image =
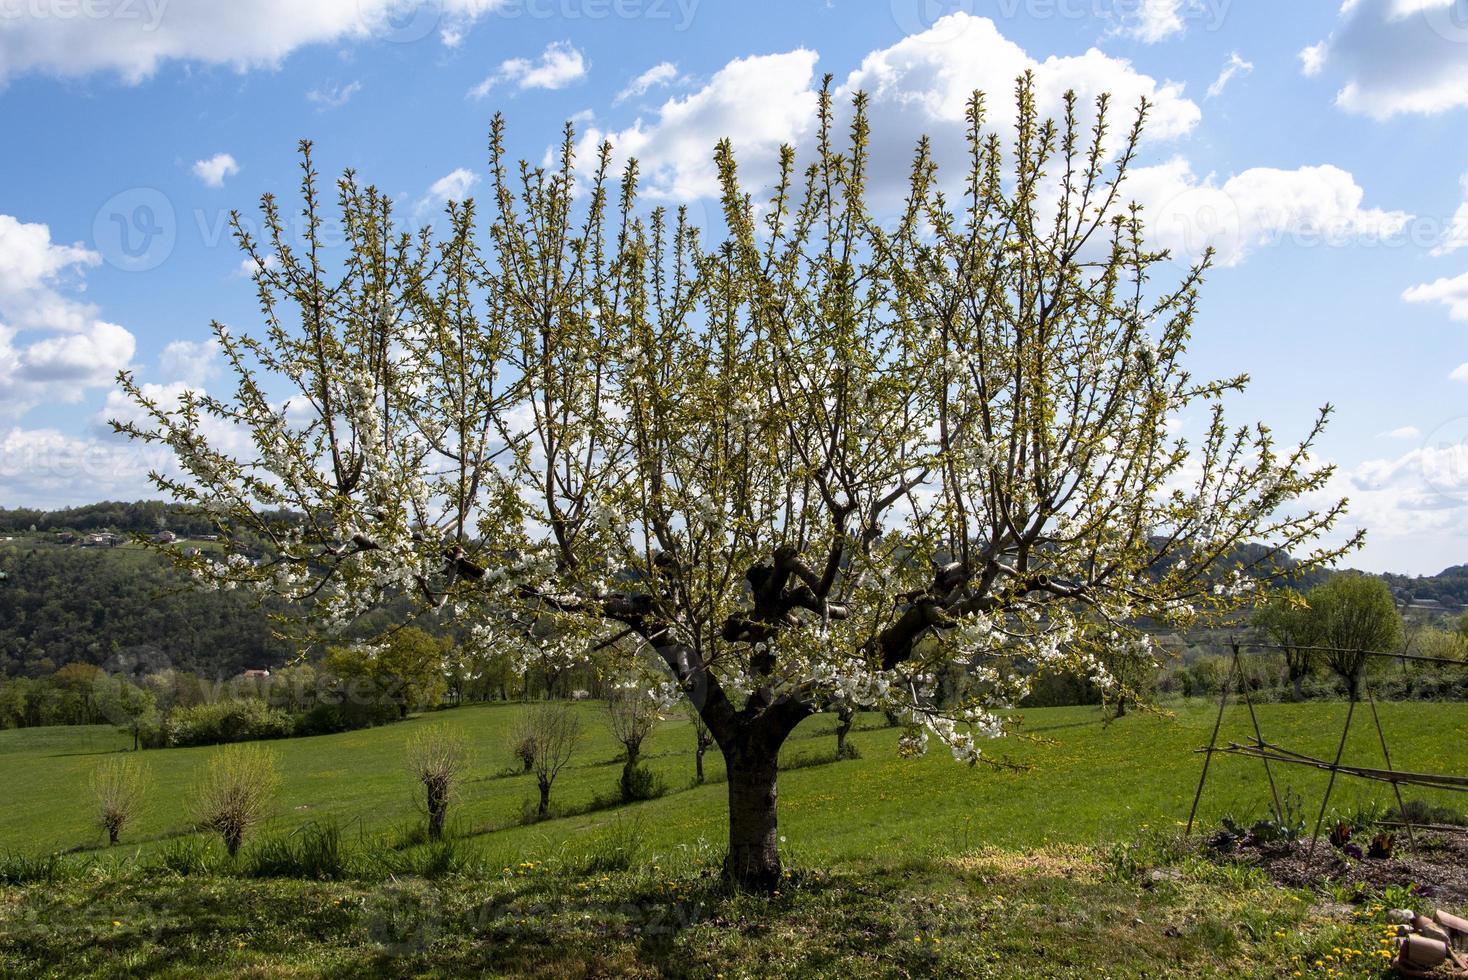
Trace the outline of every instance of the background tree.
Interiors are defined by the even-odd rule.
[[[1325,661],[1345,684],[1352,700],[1357,697],[1362,676],[1370,661],[1369,652],[1386,653],[1395,652],[1401,640],[1403,624],[1388,586],[1382,580],[1361,574],[1341,573],[1308,592],[1307,599],[1321,645],[1330,649],[1324,655]]]
[[[695,785],[702,785],[705,781],[704,757],[708,749],[714,745],[714,741],[696,706],[689,701],[683,703],[695,736]]]
[[[644,797],[639,789],[638,772],[642,745],[661,719],[659,705],[634,686],[623,685],[612,688],[607,701],[608,726],[614,738],[623,747],[624,763],[619,786],[623,801],[632,801]]]
[[[230,858],[236,857],[247,833],[265,817],[279,781],[276,755],[257,744],[227,746],[217,751],[209,758],[204,776],[196,791],[200,824],[220,834]]]
[[[154,696],[151,691],[128,682],[124,677],[116,676],[99,679],[96,694],[100,713],[112,723],[132,736],[134,750],[140,749],[141,733],[144,728],[157,725],[159,716]]]
[[[109,846],[116,845],[122,832],[135,818],[146,795],[147,779],[145,768],[134,758],[117,758],[101,762],[93,773],[92,788],[99,826],[107,833]]]
[[[549,814],[550,797],[553,784],[559,773],[569,762],[582,734],[580,721],[572,709],[563,703],[546,701],[532,705],[526,709],[525,717],[530,737],[528,745],[532,761],[531,768],[536,774],[539,796],[537,817],[544,820]]]
[[[468,766],[468,746],[463,734],[437,724],[415,733],[407,742],[407,761],[409,772],[424,789],[426,810],[428,817],[428,835],[431,840],[438,840],[442,838],[447,811],[457,786]]]
[[[438,705],[447,688],[444,671],[450,645],[446,639],[435,637],[417,627],[409,626],[392,632],[378,640],[329,649],[325,664],[326,668],[343,678],[368,680],[374,689],[372,698],[393,707],[398,718],[405,718],[410,712],[430,709]]]
[[[263,199],[265,249],[236,219],[236,235],[254,264],[265,328],[258,336],[214,329],[235,378],[234,393],[161,403],[123,374],[140,416],[114,423],[122,433],[172,447],[181,472],[156,475],[161,490],[216,517],[225,542],[248,534],[267,545],[262,562],[199,555],[182,561],[201,582],[311,600],[311,632],[342,630],[369,611],[409,603],[481,622],[551,620],[565,649],[592,659],[629,636],[660,660],[674,689],[693,701],[724,757],[729,795],[728,879],[745,889],[779,884],[776,769],[780,746],[801,721],[836,697],[901,713],[904,753],[921,753],[930,733],[970,764],[1036,675],[1067,668],[1105,679],[1097,650],[1144,617],[1174,628],[1237,608],[1259,575],[1277,576],[1291,551],[1306,572],[1350,547],[1312,547],[1344,510],[1291,507],[1330,477],[1310,460],[1326,411],[1298,445],[1280,447],[1268,427],[1229,428],[1218,402],[1247,379],[1195,380],[1183,363],[1204,266],[1161,288],[1139,208],[1127,208],[1122,188],[1147,111],[1113,139],[1109,101],[1066,98],[1059,122],[1040,118],[1028,76],[1018,82],[1013,140],[986,129],[983,98],[970,100],[966,172],[940,176],[926,140],[917,146],[904,205],[884,228],[869,213],[866,99],[854,98],[844,146],[826,89],[804,171],[793,148],[781,149],[773,186],[759,197],[742,183],[732,144],[714,148],[724,229],[708,244],[682,214],[640,208],[635,160],[614,181],[610,145],[579,161],[570,127],[550,166],[511,165],[498,118],[490,137],[490,217],[481,238],[473,201],[448,205],[443,236],[395,230],[391,202],[348,172],[338,184],[344,260],[327,268],[316,174],[304,155],[305,229],[293,239],[273,198]],[[938,699],[936,678],[953,662],[969,665],[975,679],[962,697]],[[237,455],[209,438],[205,419],[248,431],[253,449]],[[1169,435],[1168,420],[1199,410],[1209,419],[1196,446]]]
[[[1319,653],[1312,648],[1323,645],[1321,635],[1322,619],[1304,597],[1290,590],[1285,590],[1260,606],[1254,616],[1254,625],[1264,633],[1270,643],[1281,648],[1288,676],[1292,686],[1294,699],[1299,702],[1304,699],[1303,680],[1314,672],[1319,661]]]

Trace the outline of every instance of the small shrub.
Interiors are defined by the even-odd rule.
[[[98,823],[107,834],[109,846],[116,845],[123,830],[136,816],[145,794],[146,778],[143,768],[136,759],[124,757],[105,761],[93,772],[92,785]]]
[[[522,773],[527,774],[533,770],[535,762],[535,743],[533,735],[523,732],[517,732],[514,737],[511,747],[511,754],[514,760],[520,765]]]
[[[667,791],[663,778],[644,764],[640,764],[623,771],[620,783],[621,798],[625,802],[643,801],[660,797]]]
[[[1353,830],[1350,824],[1343,821],[1335,824],[1330,833],[1329,838],[1331,845],[1337,849],[1344,849],[1351,841]]]
[[[210,758],[204,778],[197,791],[200,823],[221,835],[230,859],[236,857],[246,833],[263,819],[278,783],[278,772],[274,754],[258,746],[246,745],[225,747]]]
[[[407,751],[409,772],[424,788],[428,822],[428,835],[431,840],[441,840],[448,807],[457,785],[467,767],[467,744],[462,734],[443,726],[432,726],[415,734],[409,741]]]
[[[244,698],[213,702],[177,709],[170,714],[161,729],[165,745],[172,747],[200,746],[289,737],[295,732],[295,723],[289,715],[257,698]]]
[[[1395,846],[1395,834],[1388,832],[1380,832],[1372,837],[1367,853],[1368,858],[1379,860],[1388,860],[1394,856]]]

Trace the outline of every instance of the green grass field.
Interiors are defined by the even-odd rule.
[[[408,855],[427,848],[407,843],[421,821],[403,764],[404,741],[420,726],[440,722],[463,730],[474,749],[473,771],[450,818],[455,861],[441,873],[411,872],[338,881],[244,879],[226,869],[189,878],[159,871],[154,859],[191,833],[190,790],[212,748],[144,751],[153,784],[145,813],[111,851],[91,824],[87,784],[92,767],[128,742],[106,728],[0,731],[0,854],[35,856],[67,849],[70,872],[56,880],[0,888],[0,975],[461,975],[483,971],[543,976],[634,975],[1291,976],[1380,976],[1381,902],[1346,907],[1342,895],[1281,890],[1260,877],[1193,858],[1175,840],[1192,798],[1215,708],[1193,702],[1107,724],[1090,708],[1027,711],[1022,735],[990,744],[988,754],[1022,769],[966,768],[937,753],[916,762],[895,757],[896,731],[865,715],[851,738],[862,758],[832,763],[831,718],[811,718],[784,749],[779,793],[790,887],[774,897],[729,896],[717,882],[717,864],[726,826],[718,753],[708,755],[709,784],[692,788],[692,732],[681,719],[661,725],[644,752],[670,789],[661,799],[629,806],[594,806],[614,792],[620,767],[598,705],[580,705],[587,736],[554,790],[555,819],[522,826],[522,807],[535,796],[533,777],[510,774],[504,736],[518,705],[447,710],[382,729],[273,743],[284,776],[271,820],[255,837],[261,842],[329,818],[352,840],[384,842]],[[1395,765],[1405,769],[1468,772],[1468,705],[1427,703],[1381,705]],[[1201,825],[1213,828],[1224,813],[1257,818],[1268,810],[1269,788],[1259,763],[1219,756],[1204,799]],[[1259,718],[1269,740],[1319,756],[1333,753],[1344,705],[1262,705]],[[1276,777],[1314,818],[1326,774],[1276,770]],[[1391,799],[1386,787],[1343,779],[1332,804],[1339,813]],[[1370,766],[1381,760],[1375,729],[1360,712],[1346,758]],[[1242,740],[1250,729],[1243,708],[1229,709],[1222,737]],[[1140,877],[1148,863],[1183,869],[1158,886]],[[595,862],[631,835],[636,845],[604,869]],[[1139,842],[1143,860],[1118,859],[1115,842]]]
[[[897,730],[880,726],[880,716],[862,716],[852,737],[863,758],[808,767],[800,763],[832,756],[831,718],[810,718],[783,749],[780,787],[782,832],[795,859],[826,862],[877,856],[894,844],[945,855],[983,844],[1022,848],[1051,842],[1094,843],[1124,838],[1140,826],[1167,827],[1186,817],[1202,761],[1193,750],[1206,743],[1216,708],[1207,702],[1188,702],[1163,715],[1133,715],[1108,725],[1092,707],[1027,711],[1021,735],[989,744],[989,757],[1025,766],[1019,771],[963,767],[939,750],[916,762],[896,758]],[[420,726],[439,722],[462,730],[471,744],[473,768],[451,817],[453,834],[476,847],[535,860],[626,814],[640,817],[651,847],[665,849],[697,842],[721,843],[725,833],[723,770],[716,749],[706,759],[710,783],[691,789],[693,735],[686,720],[671,720],[658,727],[643,752],[671,790],[663,799],[520,826],[522,806],[535,796],[534,776],[511,775],[504,735],[519,706],[495,705],[443,711],[385,728],[268,743],[281,759],[282,787],[268,830],[283,831],[327,817],[367,834],[410,827],[419,820],[403,760],[404,741]],[[130,744],[125,736],[99,728],[47,728],[0,732],[6,802],[0,808],[0,850],[33,853],[99,845],[89,806],[88,777],[98,761]],[[1455,704],[1382,704],[1382,719],[1397,767],[1419,771],[1468,772],[1468,706]],[[190,831],[190,789],[214,748],[143,751],[152,785],[147,806],[125,840],[146,852],[160,840]],[[574,814],[613,794],[619,772],[618,748],[608,735],[600,705],[580,704],[585,737],[553,793],[553,808]],[[1260,721],[1268,740],[1322,757],[1332,754],[1343,717],[1343,705],[1260,705]],[[1218,756],[1201,808],[1205,827],[1225,813],[1261,816],[1269,804],[1268,785],[1257,761]],[[1310,769],[1276,769],[1276,779],[1312,808],[1321,795],[1327,775]],[[1380,751],[1369,715],[1358,712],[1345,758],[1379,765]],[[1370,799],[1387,802],[1387,787],[1342,779],[1332,800],[1343,812]],[[1243,739],[1250,730],[1243,708],[1229,708],[1221,738]]]

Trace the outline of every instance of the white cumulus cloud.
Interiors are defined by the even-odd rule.
[[[614,100],[614,104],[619,104],[631,98],[638,98],[655,88],[667,87],[675,82],[680,75],[674,63],[665,61],[651,67],[632,79],[622,91],[618,93]]]
[[[97,72],[115,73],[130,83],[140,82],[169,62],[226,66],[239,70],[276,66],[298,48],[316,43],[414,41],[436,34],[444,38],[459,36],[472,22],[502,6],[507,0],[437,0],[427,3],[405,0],[162,0],[114,0],[110,3],[72,4],[73,16],[0,16],[0,83],[31,72],[71,78]],[[102,9],[108,16],[81,16],[88,9]]]
[[[472,98],[483,98],[496,86],[507,84],[519,89],[561,89],[587,75],[587,66],[583,53],[567,41],[550,43],[537,59],[515,58],[502,62],[496,71],[470,91]]]
[[[1145,43],[1154,44],[1183,33],[1186,29],[1184,18],[1185,0],[1140,0],[1135,10],[1124,22],[1121,32]]]
[[[95,307],[76,298],[85,270],[100,262],[100,256],[83,246],[53,243],[48,225],[23,222],[13,216],[0,214],[0,420],[16,419],[41,402],[75,402],[87,388],[109,384],[116,371],[128,365],[136,349],[133,335],[120,325],[100,320]]]
[[[322,110],[338,108],[346,104],[362,87],[362,83],[358,80],[342,85],[331,85],[318,87],[308,91],[306,96],[307,100]]]
[[[240,168],[234,157],[228,153],[218,153],[211,157],[196,161],[192,167],[192,173],[207,186],[214,188],[222,187],[225,179],[238,173]]]
[[[1446,306],[1450,317],[1456,321],[1468,321],[1468,272],[1453,278],[1444,277],[1431,282],[1413,286],[1404,291],[1402,299],[1410,303],[1438,303]]]
[[[159,357],[158,372],[160,376],[175,379],[193,388],[198,388],[219,372],[219,347],[216,339],[199,341],[175,340],[166,345]]]
[[[873,132],[881,135],[872,146],[871,184],[878,197],[900,195],[918,136],[931,136],[937,160],[953,165],[962,161],[965,104],[976,89],[987,93],[989,125],[1007,135],[1012,133],[1015,111],[1012,94],[1017,75],[1033,71],[1040,111],[1053,115],[1061,109],[1063,93],[1072,88],[1081,98],[1085,125],[1095,96],[1111,92],[1118,122],[1129,117],[1143,96],[1153,103],[1148,133],[1153,140],[1168,140],[1189,133],[1202,117],[1198,106],[1184,96],[1182,85],[1155,79],[1136,70],[1127,60],[1110,56],[1094,48],[1080,55],[1037,59],[1002,35],[992,20],[960,12],[944,17],[927,30],[870,53],[841,83],[835,93],[843,113],[857,89],[868,93]],[[753,185],[770,177],[780,144],[800,144],[813,134],[818,83],[815,51],[801,50],[740,58],[727,63],[699,90],[666,101],[653,113],[618,131],[588,131],[582,157],[603,137],[611,140],[620,159],[633,155],[641,161],[654,193],[681,200],[712,196],[718,189],[710,152],[717,140],[728,137],[735,147],[742,175]]]
[[[1387,239],[1400,233],[1411,219],[1409,213],[1363,206],[1365,193],[1350,173],[1332,165],[1305,166],[1294,169],[1250,168],[1220,183],[1212,177],[1198,178],[1187,161],[1179,157],[1158,165],[1132,171],[1126,193],[1143,204],[1154,243],[1195,259],[1211,246],[1220,265],[1236,265],[1258,248],[1285,240],[1303,246],[1338,245]]]
[[[1340,21],[1331,36],[1303,50],[1300,55],[1305,75],[1338,78],[1342,81],[1335,102],[1344,110],[1382,119],[1405,113],[1433,114],[1468,106],[1468,18],[1463,17],[1461,0],[1347,0],[1340,6]]]

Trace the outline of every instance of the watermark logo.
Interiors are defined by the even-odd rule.
[[[1468,0],[1440,0],[1421,7],[1419,12],[1433,32],[1449,42],[1456,43],[1468,43]]]
[[[890,0],[890,8],[893,21],[906,35],[922,35],[925,40],[937,42],[949,41],[961,35],[968,27],[966,18],[944,20],[954,14],[974,14],[974,0]],[[934,28],[941,25],[944,29],[935,32]]]
[[[142,32],[153,32],[159,28],[170,0],[0,0],[0,22],[8,20],[83,20],[100,21],[107,20],[140,24]]]
[[[1446,496],[1457,498],[1468,498],[1468,416],[1460,416],[1444,423],[1426,437],[1419,455],[1422,479],[1427,486]]]
[[[1188,261],[1192,257],[1200,256],[1210,247],[1228,255],[1241,246],[1244,228],[1242,215],[1232,197],[1214,188],[1199,187],[1183,191],[1160,208],[1152,228],[1156,240],[1172,249],[1175,260]]]
[[[161,192],[152,188],[133,188],[115,195],[102,205],[95,216],[93,226],[93,245],[109,265],[127,272],[147,271],[158,267],[171,255],[177,239],[176,215],[171,201]]]
[[[384,5],[378,0],[358,0],[359,19],[370,35],[386,42],[403,44],[414,43],[427,37],[435,31],[444,18],[443,0],[402,0]]]

